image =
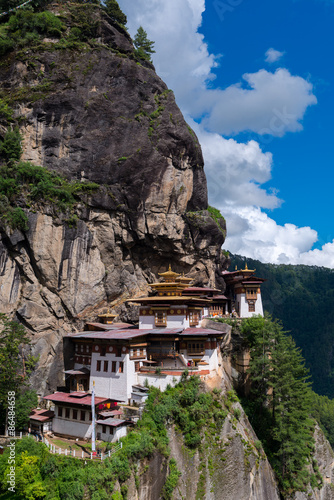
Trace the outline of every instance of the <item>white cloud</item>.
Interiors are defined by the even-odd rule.
[[[291,75],[289,71],[281,68],[274,73],[269,72],[263,69],[255,73],[243,75],[243,79],[246,83],[248,88],[244,88],[241,84],[231,86],[224,90],[211,91],[207,117],[203,122],[208,129],[225,135],[236,134],[245,130],[253,131],[261,135],[268,134],[274,136],[282,137],[286,132],[294,132],[302,130],[301,121],[308,107],[318,101],[312,92],[312,85],[301,77]]]
[[[318,238],[317,232],[309,227],[298,227],[292,224],[279,225],[272,219],[258,208],[254,207],[234,210],[230,210],[224,206],[222,208],[226,217],[228,226],[236,227],[238,231],[230,231],[223,247],[234,253],[265,262],[280,264],[300,264],[321,266],[330,268],[334,268],[334,241],[324,244],[321,249],[312,249],[313,245],[317,242]]]
[[[276,50],[272,48],[270,48],[266,51],[265,56],[266,56],[265,61],[269,63],[273,63],[276,62],[283,57],[284,53]]]
[[[311,250],[317,239],[317,232],[309,227],[298,227],[292,224],[280,226],[261,209],[276,209],[282,202],[275,191],[267,187],[270,180],[273,161],[271,153],[262,151],[258,143],[253,140],[245,144],[223,137],[247,130],[280,137],[286,133],[302,130],[302,120],[308,107],[317,103],[311,83],[301,77],[293,75],[286,69],[280,68],[273,72],[261,69],[253,73],[244,73],[241,81],[224,89],[214,88],[214,68],[218,65],[219,55],[210,54],[202,35],[197,32],[205,9],[205,0],[124,0],[119,0],[119,4],[127,15],[130,33],[133,37],[140,24],[146,30],[150,39],[155,41],[155,52],[153,59],[157,72],[174,91],[178,104],[198,136],[204,153],[206,174],[208,180],[210,204],[219,207],[227,220],[228,236],[224,247],[233,252],[264,261],[278,263],[301,263],[334,266],[334,242],[325,244],[321,250]],[[276,61],[284,54],[269,48],[266,54],[268,63]]]
[[[301,263],[301,259],[306,257],[313,245],[317,240],[317,232],[309,227],[298,227],[292,224],[279,225],[259,208],[254,207],[238,208],[230,212],[225,209],[226,219],[231,223],[238,219],[245,224],[246,230],[241,234],[229,234],[223,247],[229,249],[232,253],[236,253],[260,260],[266,262],[279,263]]]
[[[205,161],[205,170],[208,183],[210,202],[214,205],[221,204],[223,199],[224,205],[231,207],[251,206],[256,205],[272,209],[280,206],[281,200],[273,193],[269,193],[260,186],[271,179],[272,157],[271,152],[263,153],[258,143],[252,140],[245,144],[237,142],[233,139],[227,139],[217,134],[205,131],[202,126],[188,118],[187,120],[195,131],[201,144]]]
[[[150,39],[154,40],[156,53],[153,57],[157,72],[174,91],[178,103],[184,113],[198,119],[205,115],[204,123],[208,130],[225,135],[233,135],[246,130],[252,131],[261,135],[268,134],[281,137],[287,132],[294,132],[302,129],[301,121],[308,107],[318,101],[312,92],[312,84],[301,77],[292,75],[285,69],[279,69],[274,73],[261,69],[257,72],[244,74],[241,81],[224,89],[212,89],[212,82],[215,78],[213,70],[218,64],[221,55],[211,55],[202,35],[197,32],[202,20],[205,4],[204,0],[137,0],[120,0],[120,4],[128,16],[130,33],[134,35],[139,25],[143,25]]]

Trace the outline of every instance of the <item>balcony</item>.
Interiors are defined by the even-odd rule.
[[[190,356],[194,355],[198,356],[203,355],[201,356],[205,355],[205,349],[203,348],[190,348],[192,349],[187,349],[187,355]]]

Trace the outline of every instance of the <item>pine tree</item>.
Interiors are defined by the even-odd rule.
[[[153,48],[155,42],[151,41],[147,38],[147,32],[140,26],[138,29],[134,39],[134,44],[137,49],[137,54],[140,58],[145,59],[149,61],[151,61],[151,54],[155,53],[155,50]]]
[[[9,320],[4,314],[0,314],[0,424],[3,426],[5,422],[8,399],[8,392],[15,392],[16,396],[27,386],[28,381],[28,377],[37,361],[37,358],[28,353],[26,348],[30,346],[30,340],[24,327],[19,322]]]
[[[106,0],[105,5],[105,10],[108,15],[114,20],[123,25],[126,25],[127,21],[127,17],[122,11],[119,6],[118,2],[115,0]]]
[[[278,460],[277,469],[284,489],[294,489],[303,490],[308,480],[308,474],[306,468],[313,445],[312,431],[314,426],[313,421],[309,418],[311,395],[308,371],[305,367],[303,358],[291,337],[287,337],[277,328],[271,354],[271,361],[272,369],[271,374],[272,386],[271,405],[273,421],[271,433],[276,444],[275,454]]]
[[[314,443],[312,437],[314,422],[309,418],[311,394],[308,371],[305,367],[303,358],[291,337],[286,336],[279,323],[268,316],[250,318],[244,321],[241,328],[243,333],[249,341],[251,358],[249,369],[251,381],[250,401],[247,405],[248,414],[253,425],[260,438],[278,476],[282,493],[287,494],[297,490],[304,491],[311,477],[306,467],[310,462]]]

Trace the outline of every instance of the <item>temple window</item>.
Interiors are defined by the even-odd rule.
[[[190,310],[189,315],[190,326],[196,326],[198,325],[200,320],[200,316],[199,311],[191,311]]]
[[[251,301],[253,302],[249,302],[248,304],[248,308],[249,312],[255,312],[255,302]]]
[[[166,311],[156,311],[155,314],[155,326],[167,326],[167,315]]]
[[[101,356],[105,356],[106,354],[106,347],[105,346],[101,346]]]
[[[188,343],[187,349],[188,353],[188,355],[191,354],[204,354],[205,352],[204,343],[196,342],[197,343],[193,342],[192,343]]]
[[[81,421],[85,421],[86,412],[85,411],[81,411],[80,418]]]
[[[99,360],[97,360],[96,371],[101,371],[101,361]]]
[[[62,407],[58,407],[58,417],[62,417],[62,412],[63,408]]]
[[[104,372],[107,372],[108,370],[108,361],[104,361]]]
[[[248,299],[252,299],[256,300],[257,296],[257,289],[255,288],[246,288],[246,298]]]
[[[77,415],[78,417],[77,413],[78,414],[77,410],[73,410],[73,414],[72,418],[75,420],[77,420]]]
[[[123,373],[124,369],[124,364],[123,362],[119,362],[119,373]]]
[[[70,408],[66,408],[65,411],[65,418],[69,419],[70,417]]]
[[[116,373],[116,361],[112,361],[112,365],[111,369],[112,373]]]

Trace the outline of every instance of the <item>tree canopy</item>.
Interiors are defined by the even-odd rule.
[[[252,424],[261,440],[274,468],[279,480],[282,493],[288,495],[294,490],[305,491],[309,482],[316,485],[321,483],[321,479],[315,474],[311,474],[308,467],[312,462],[314,421],[310,418],[311,408],[311,392],[308,372],[300,351],[296,346],[292,338],[285,335],[279,322],[272,320],[270,316],[260,317],[245,318],[241,325],[241,331],[248,340],[250,349],[251,359],[249,369],[251,384],[249,400],[245,402],[245,407]]]
[[[104,3],[104,8],[107,14],[114,20],[123,25],[126,25],[127,21],[127,17],[122,11],[119,6],[118,2],[115,0],[106,0],[105,5]]]
[[[145,59],[149,61],[151,61],[151,55],[156,52],[153,48],[155,42],[149,40],[147,36],[147,32],[144,30],[142,26],[141,25],[138,29],[134,39],[134,44],[137,50],[137,55],[143,59]]]
[[[266,280],[261,287],[263,304],[264,309],[274,317],[282,321],[284,329],[289,330],[298,347],[302,348],[302,353],[312,378],[313,389],[319,394],[334,398],[334,352],[332,347],[334,339],[334,270],[315,266],[297,265],[283,265],[265,264],[257,260],[247,259],[248,269],[256,269],[256,275]],[[231,260],[231,271],[237,266],[244,269],[246,258],[234,255]]]
[[[5,421],[8,396],[8,392],[14,392],[18,396],[26,390],[28,383],[28,378],[35,365],[37,358],[31,355],[30,350],[30,340],[24,326],[17,322],[9,320],[4,314],[0,314],[0,424],[4,425]],[[28,408],[31,404],[28,402],[24,403],[24,398],[21,402],[24,408]]]

